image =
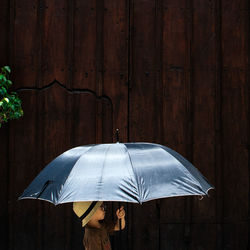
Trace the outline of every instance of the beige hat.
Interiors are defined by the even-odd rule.
[[[73,210],[78,217],[82,220],[82,227],[83,227],[88,223],[92,216],[101,205],[102,203],[102,201],[87,201],[85,202],[74,202],[73,205]]]

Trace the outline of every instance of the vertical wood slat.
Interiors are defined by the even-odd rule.
[[[8,63],[10,37],[9,38],[10,32],[9,30],[10,26],[10,15],[9,11],[10,11],[9,1],[5,0],[0,2],[0,28],[2,32],[3,35],[1,35],[0,40],[0,54],[1,52],[0,63],[1,67],[5,65],[8,65],[9,61]]]
[[[120,1],[104,0],[103,5],[104,10],[103,23],[103,79],[102,92],[104,96],[108,96],[112,102],[113,112],[112,121],[113,119],[113,141],[116,142],[115,133],[115,129],[120,129],[120,141],[127,141],[127,119],[128,115],[127,111],[128,101],[128,88],[127,84],[128,78],[128,61],[127,57],[128,53],[128,11],[126,1]]]
[[[103,0],[101,1],[96,1],[96,53],[96,59],[95,63],[96,75],[96,92],[98,96],[98,97],[102,96],[103,94],[104,70],[104,40],[103,42],[104,34],[104,4]],[[102,100],[99,98],[98,99],[96,110],[97,115],[96,116],[96,143],[101,143],[102,137],[102,116],[101,118],[102,110]]]
[[[73,73],[72,88],[79,89],[83,87],[90,90],[96,91],[96,78],[97,70],[96,66],[97,58],[97,53],[96,49],[97,45],[97,4],[96,6],[97,1],[86,1],[76,0],[75,3],[74,30],[74,44]]]
[[[223,100],[222,107],[222,122],[223,129],[222,133],[223,145],[223,185],[223,206],[224,210],[223,217],[224,245],[230,248],[247,248],[248,235],[243,233],[243,229],[247,224],[247,220],[249,209],[249,175],[245,175],[249,168],[249,155],[246,148],[244,147],[245,141],[249,133],[248,122],[248,108],[246,91],[247,91],[247,75],[246,70],[248,69],[249,57],[249,41],[247,35],[248,31],[249,15],[245,5],[247,1],[232,1],[229,3],[223,0],[221,1],[222,11],[221,15],[222,21],[221,38],[223,59],[222,84],[222,96]],[[242,221],[246,223],[239,223]]]
[[[191,239],[192,239],[190,243],[190,249],[216,249],[216,224],[210,223],[206,223],[198,222],[196,225],[196,223],[192,225]]]
[[[67,0],[62,1],[54,0],[52,1],[47,1],[43,2],[41,7],[44,11],[43,12],[43,17],[42,32],[43,36],[41,37],[42,41],[42,57],[41,55],[42,63],[42,80],[41,84],[44,86],[56,79],[60,82],[68,86],[67,81],[70,69],[67,63],[67,50],[68,46],[67,41],[68,41],[67,36]]]
[[[161,239],[160,244],[160,248],[158,249],[168,249],[172,250],[179,249],[186,249],[185,246],[184,237],[183,239],[184,231],[184,224],[176,224],[168,223],[166,224],[161,224],[160,227]]]
[[[215,160],[215,170],[216,202],[216,249],[219,249],[223,248],[224,240],[222,223],[223,219],[223,209],[224,211],[223,203],[224,205],[223,198],[223,166],[222,135],[222,90],[222,53],[221,32],[222,24],[221,11],[222,13],[221,6],[221,1],[218,1],[215,6],[216,10],[216,28],[215,32],[216,40],[216,66],[217,72],[215,82],[215,152],[214,156]]]
[[[130,110],[130,140],[133,141],[135,140],[142,141],[146,139],[155,142],[159,141],[158,130],[159,119],[161,118],[161,114],[158,113],[158,108],[160,108],[160,97],[158,100],[157,93],[162,83],[155,81],[158,73],[155,66],[155,48],[156,44],[154,39],[155,31],[155,13],[156,9],[155,2],[135,1],[133,8],[133,23],[134,27],[133,36],[133,79],[131,83],[129,110]]]
[[[247,167],[244,160],[244,152],[241,147],[243,146],[248,132],[247,123],[247,114],[246,105],[247,101],[246,90],[246,70],[248,66],[248,57],[242,55],[247,55],[247,21],[246,10],[244,5],[245,1],[239,1],[237,5],[235,1],[229,4],[222,0],[222,35],[223,63],[223,80],[222,84],[223,106],[223,115],[222,113],[224,131],[223,132],[223,136],[225,160],[225,168],[228,164],[229,168],[225,171],[224,176],[226,183],[230,181],[225,179],[229,177],[234,184],[235,182],[232,178],[240,177],[242,181],[245,179],[243,175],[244,171],[243,170]],[[238,155],[230,155],[234,152],[234,149],[241,151],[242,161],[240,158],[241,171],[237,171],[234,175],[233,173],[237,169],[237,165],[229,164],[228,157],[229,157],[237,161]],[[238,215],[232,211],[229,210],[225,211],[225,218],[229,214],[234,216]],[[236,202],[226,209],[233,209],[236,208]],[[243,192],[242,195],[246,195],[245,191],[245,187],[237,191]],[[225,194],[226,202],[229,201],[230,192],[229,194]]]
[[[0,209],[0,213],[2,218],[2,222],[0,228],[0,232],[2,241],[3,249],[8,249],[9,241],[9,208],[8,203],[9,199],[8,194],[9,194],[8,190],[9,182],[9,172],[8,151],[8,145],[9,141],[8,130],[8,126],[5,125],[5,126],[0,129],[0,152],[1,158],[0,179],[0,191],[1,189],[0,197],[1,201],[2,201]]]
[[[247,148],[248,154],[248,178],[250,181],[250,62],[249,64],[250,58],[250,21],[248,17],[246,24],[247,33],[246,36],[246,41],[248,56],[246,59],[247,70],[246,73],[246,90],[248,94],[247,95],[247,120],[248,126],[247,124],[248,129],[247,131],[248,133],[246,142],[245,147]],[[248,221],[248,226],[247,231],[248,229],[247,244],[247,248],[250,249],[250,219],[249,221],[250,215],[250,183],[248,182],[248,217],[247,223]],[[249,10],[250,8],[250,4],[248,1],[246,4],[246,9]]]
[[[13,34],[11,34],[11,39],[13,39],[13,47],[9,50],[12,51],[12,64],[14,72],[15,72],[13,80],[16,88],[25,87],[35,87],[36,77],[37,77],[38,61],[37,53],[38,47],[38,28],[37,24],[38,16],[38,1],[26,1],[19,2],[21,1],[12,1],[13,5],[12,7],[13,15],[11,20],[13,27]]]
[[[9,174],[8,151],[9,145],[8,147],[9,139],[9,129],[8,125],[4,125],[0,130],[0,154],[1,158],[0,179],[1,184],[0,185],[0,198],[2,202],[0,209],[0,213],[2,220],[0,228],[0,233],[2,242],[3,250],[8,249],[9,236],[8,219],[9,221],[8,200],[8,194]],[[9,44],[10,40],[9,35],[9,21],[10,17],[9,10],[9,1],[0,1],[0,31],[5,35],[0,36],[0,52],[1,56],[0,59],[0,67],[9,64]]]
[[[33,109],[24,117],[14,123],[10,123],[9,144],[9,157],[8,161],[10,166],[9,171],[9,189],[8,187],[9,195],[8,199],[9,211],[9,248],[12,249],[19,245],[27,249],[37,248],[37,236],[39,232],[37,212],[38,212],[38,204],[31,201],[18,202],[17,198],[21,193],[24,186],[27,186],[33,176],[37,174],[37,166],[39,162],[37,147],[37,136],[36,123],[28,121],[36,121],[37,117],[37,111],[36,109],[37,103],[35,90],[31,92],[21,92],[19,97],[23,99],[23,108],[33,107]],[[31,213],[34,216],[30,216]]]

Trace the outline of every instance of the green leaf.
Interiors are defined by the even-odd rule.
[[[23,112],[21,104],[22,103],[18,96],[19,95],[15,92],[8,93],[8,88],[12,85],[12,81],[9,79],[9,75],[11,72],[9,65],[1,68],[0,72],[0,127],[2,126],[1,125],[9,120],[20,118],[22,115],[23,117]]]
[[[0,96],[4,97],[5,95],[6,97],[7,91],[4,87],[3,87],[1,88],[0,89]]]
[[[0,75],[0,81],[2,84],[6,84],[5,83],[7,80],[6,76],[1,74]]]
[[[7,80],[6,85],[7,83],[7,88],[8,88],[12,85],[12,81],[11,80]]]
[[[11,70],[9,66],[5,66],[1,69],[3,69],[3,71],[7,72],[9,75],[11,72]]]
[[[4,101],[8,103],[9,103],[9,99],[6,97],[2,99],[4,100]]]
[[[6,96],[7,94],[7,89],[4,87],[2,87],[3,95]]]

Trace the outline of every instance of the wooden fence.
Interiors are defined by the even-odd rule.
[[[216,188],[208,198],[184,197],[153,201],[140,205],[125,204],[127,215],[127,227],[123,233],[112,238],[113,249],[178,250],[250,249],[249,237],[250,199],[249,176],[250,113],[249,104],[249,30],[249,1],[244,0],[153,0],[71,0],[21,0],[0,0],[0,66],[10,65],[15,89],[23,101],[24,117],[3,126],[0,130],[0,181],[1,249],[33,250],[82,249],[82,234],[80,224],[72,213],[71,204],[55,206],[45,202],[31,200],[17,201],[18,197],[31,181],[48,162],[67,149],[80,145],[113,141],[115,128],[120,128],[121,142],[145,141],[163,144],[182,154],[202,172]]]

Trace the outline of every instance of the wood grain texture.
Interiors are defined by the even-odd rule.
[[[25,117],[13,123],[10,123],[9,144],[9,175],[8,186],[9,192],[8,196],[9,218],[9,248],[13,249],[19,246],[28,249],[37,248],[39,231],[38,223],[39,219],[37,215],[38,213],[38,204],[36,204],[30,200],[19,202],[18,197],[22,192],[23,187],[27,186],[31,180],[32,176],[35,176],[39,171],[39,151],[37,150],[38,142],[37,137],[38,133],[37,126],[37,122],[38,114],[37,109],[38,105],[35,91],[21,92],[19,97],[23,99],[23,108],[29,110]],[[35,216],[30,216],[32,214]]]
[[[120,141],[147,141],[163,144],[177,151],[189,160],[206,176],[216,189],[201,201],[196,197],[183,197],[158,200],[139,205],[125,204],[127,212],[127,228],[121,235],[117,234],[112,239],[112,247],[119,250],[132,249],[162,250],[169,249],[249,249],[249,139],[249,120],[249,5],[248,1],[204,0],[191,1],[185,0],[134,0],[58,1],[3,0],[0,4],[0,29],[4,36],[0,36],[0,64],[12,66],[13,72],[12,79],[23,101],[24,117],[11,122],[0,129],[1,181],[1,197],[4,202],[0,209],[2,221],[1,232],[3,249],[82,249],[82,232],[80,224],[72,212],[71,203],[56,207],[41,201],[17,201],[18,196],[43,167],[58,155],[68,149],[78,145],[115,142],[115,129],[120,128]],[[114,212],[118,204],[109,204],[110,213]]]
[[[119,1],[105,0],[103,4],[103,42],[103,76],[101,88],[102,94],[110,98],[113,106],[113,135],[113,141],[116,141],[114,132],[117,127],[120,131],[120,141],[123,142],[127,141],[128,111],[128,57],[128,18],[129,14],[126,1]]]
[[[73,47],[71,51],[73,52],[73,73],[72,88],[80,88],[84,87],[93,91],[96,91],[96,77],[98,69],[96,66],[97,61],[99,61],[97,51],[97,12],[97,6],[96,1],[82,1],[76,0],[73,13]]]
[[[13,33],[11,33],[11,39],[13,46],[11,50],[12,52],[12,63],[14,74],[15,87],[36,87],[37,72],[40,70],[39,59],[37,51],[39,51],[39,36],[40,36],[38,28],[39,28],[39,11],[38,1],[22,1],[24,2],[13,1],[13,9],[10,10],[14,12],[12,17],[15,20],[11,20],[13,23]]]
[[[1,160],[0,167],[0,199],[2,200],[2,204],[0,208],[0,215],[3,220],[0,226],[0,232],[1,238],[3,242],[2,244],[6,249],[9,244],[9,227],[8,229],[9,222],[8,198],[9,190],[8,192],[9,169],[8,157],[9,151],[8,153],[9,133],[9,127],[6,123],[0,130],[0,156]],[[0,65],[3,66],[9,63],[8,59],[9,53],[9,18],[10,18],[8,10],[9,10],[9,1],[0,1],[0,29],[3,35],[0,36]]]

